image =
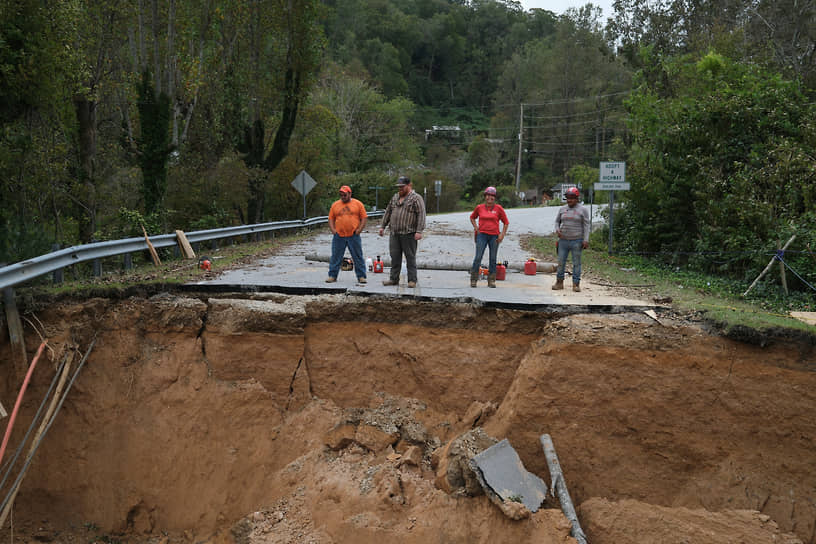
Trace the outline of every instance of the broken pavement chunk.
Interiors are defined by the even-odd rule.
[[[471,464],[489,496],[493,493],[499,497],[504,502],[514,502],[523,504],[530,512],[536,512],[546,498],[547,486],[540,478],[525,469],[520,458],[506,438],[472,458]]]

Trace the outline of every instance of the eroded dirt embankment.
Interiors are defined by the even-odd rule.
[[[95,335],[98,342],[26,478],[14,509],[19,535],[57,535],[56,541],[87,541],[87,530],[131,542],[407,542],[568,541],[569,526],[552,500],[528,520],[510,521],[485,497],[454,497],[440,490],[432,455],[449,440],[478,425],[494,438],[508,438],[529,470],[550,481],[538,436],[550,433],[591,543],[654,542],[816,542],[816,422],[816,379],[813,343],[772,343],[762,348],[730,341],[666,319],[663,326],[639,315],[558,317],[532,313],[483,310],[467,305],[344,297],[258,297],[264,300],[198,299],[166,295],[120,301],[101,299],[42,308],[37,314],[56,357],[72,345],[84,350]],[[11,444],[18,442],[54,374],[54,362],[38,366]],[[9,406],[23,377],[13,370],[7,337],[0,337],[0,358],[4,368],[3,404]],[[29,330],[28,353],[35,351],[40,338]]]

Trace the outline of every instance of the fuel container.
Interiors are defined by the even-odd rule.
[[[525,264],[524,269],[524,273],[527,275],[535,275],[536,273],[536,262],[533,260],[528,260]]]

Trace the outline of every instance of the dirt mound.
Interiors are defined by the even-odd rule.
[[[752,510],[727,510],[720,512],[712,512],[700,509],[674,508],[661,507],[632,500],[615,502],[598,498],[592,498],[581,505],[579,515],[589,540],[598,544],[682,544],[692,542],[704,542],[708,544],[730,544],[736,542],[756,544],[802,544],[802,540],[790,533],[782,534],[777,525],[769,516]]]
[[[44,335],[52,346],[34,374],[9,447],[16,448],[49,387],[60,351],[76,345],[85,350],[94,336],[98,341],[25,479],[14,510],[15,536],[60,542],[114,541],[135,543],[406,542],[569,541],[569,525],[552,499],[527,520],[511,521],[483,495],[471,496],[438,485],[442,455],[453,439],[480,426],[488,436],[510,441],[529,471],[550,482],[538,437],[545,432],[552,435],[569,488],[592,542],[662,541],[717,541],[792,542],[789,532],[805,542],[814,542],[816,435],[816,377],[810,367],[814,349],[800,345],[746,345],[677,324],[629,315],[555,317],[527,312],[487,311],[461,304],[416,304],[337,297],[258,297],[254,300],[196,299],[163,295],[149,299],[107,300],[55,305],[38,313],[26,341],[31,355]],[[4,406],[10,406],[23,377],[14,368],[7,338],[0,336],[0,363],[5,365],[0,391]]]

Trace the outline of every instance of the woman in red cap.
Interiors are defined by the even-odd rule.
[[[477,287],[480,266],[485,249],[489,247],[488,287],[495,288],[498,245],[505,237],[509,224],[507,216],[502,206],[495,203],[497,192],[494,186],[485,188],[484,195],[485,202],[477,206],[470,216],[470,220],[473,226],[476,245],[476,254],[471,269],[471,287]],[[503,229],[499,231],[499,222],[503,222]]]
[[[349,186],[345,185],[340,188],[340,198],[331,206],[328,218],[329,228],[333,234],[329,273],[326,282],[331,283],[336,282],[341,266],[341,262],[347,246],[354,263],[354,269],[359,283],[366,283],[366,269],[364,261],[360,234],[367,222],[367,215],[364,205],[358,200],[351,197],[352,191]]]

